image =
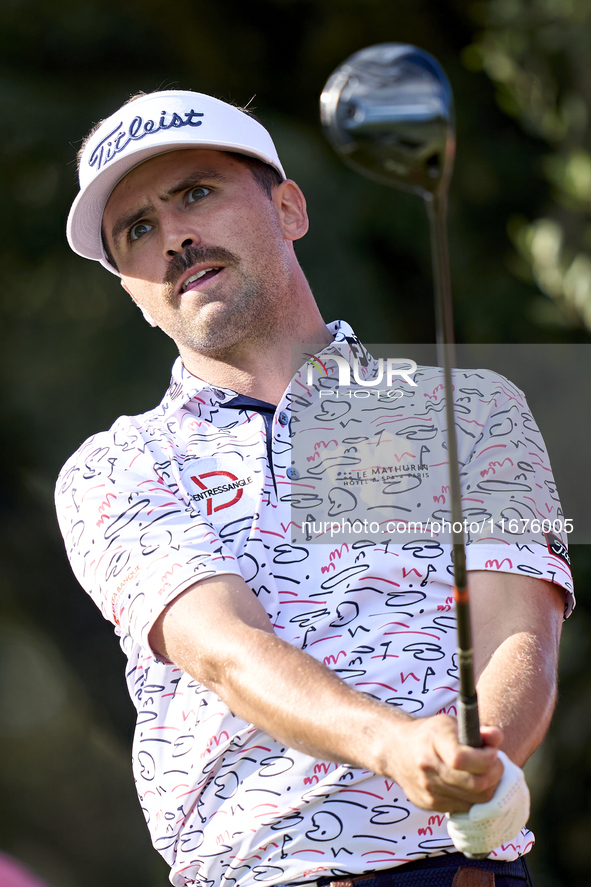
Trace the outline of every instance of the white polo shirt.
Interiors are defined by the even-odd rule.
[[[276,408],[212,386],[190,375],[178,360],[169,389],[158,408],[137,417],[121,417],[109,431],[91,437],[66,464],[59,477],[56,496],[59,521],[74,573],[108,620],[112,621],[129,661],[127,681],[138,715],[134,746],[134,771],[139,797],[154,844],[170,865],[173,885],[212,883],[242,887],[312,880],[324,874],[360,873],[395,866],[424,856],[453,851],[443,816],[414,808],[397,784],[367,771],[316,759],[288,748],[237,716],[212,692],[173,665],[158,660],[148,646],[148,633],[160,613],[175,597],[201,579],[224,573],[241,575],[268,612],[276,634],[328,665],[353,688],[418,716],[455,711],[458,684],[450,548],[436,539],[397,545],[386,533],[339,543],[303,541],[293,492],[305,492],[305,479],[294,470],[290,419],[308,382],[303,368]],[[532,503],[550,519],[560,515],[545,451],[521,393],[500,376],[485,372],[467,385],[457,426],[480,430],[460,443],[464,494],[492,472],[499,488],[529,465]],[[468,544],[468,568],[519,573],[553,581],[564,589],[568,610],[572,605],[572,585],[566,552],[541,538],[530,545]],[[430,410],[435,369],[418,370],[416,393],[397,404],[397,426],[412,453],[413,431],[428,412],[434,431],[429,446],[435,457],[442,433],[442,410]],[[336,340],[319,355],[325,364],[332,353],[351,360],[359,344],[346,323],[330,324]],[[511,435],[522,461],[495,459],[494,430],[510,410],[513,416]],[[527,829],[493,854],[496,859],[513,859],[529,850],[534,838]],[[423,501],[441,502],[440,475],[421,470]],[[523,456],[535,444],[535,460]]]

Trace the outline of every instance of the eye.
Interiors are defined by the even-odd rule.
[[[151,230],[152,226],[147,223],[139,222],[132,226],[129,233],[129,237],[132,242],[137,240],[143,236]]]
[[[196,202],[202,199],[210,193],[210,189],[203,186],[198,186],[194,188],[187,192],[187,202],[192,203]]]

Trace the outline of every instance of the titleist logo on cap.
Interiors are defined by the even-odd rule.
[[[134,118],[126,129],[123,126],[123,120],[95,146],[89,158],[88,163],[90,167],[96,167],[97,172],[107,164],[116,156],[125,150],[131,141],[138,141],[163,130],[188,126],[198,127],[204,122],[200,119],[205,116],[203,112],[197,112],[192,108],[184,114],[184,119],[176,112],[162,111],[159,119],[149,119],[145,120],[139,115]],[[168,113],[171,119],[166,118]]]
[[[68,219],[67,234],[70,245],[78,254],[101,262],[109,271],[118,274],[105,253],[101,228],[104,209],[115,187],[133,168],[159,154],[182,149],[204,149],[241,153],[258,159],[276,169],[283,181],[285,175],[270,134],[258,121],[241,109],[214,97],[192,91],[172,90],[140,95],[133,98],[108,118],[102,121],[85,142],[79,165],[80,191],[73,203]]]

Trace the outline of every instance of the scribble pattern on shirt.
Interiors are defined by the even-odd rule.
[[[312,880],[322,874],[354,873],[390,867],[424,856],[453,851],[443,816],[413,807],[397,784],[362,769],[318,760],[286,747],[232,712],[216,695],[170,663],[159,661],[148,647],[148,633],[160,613],[175,597],[201,579],[226,573],[241,575],[263,605],[278,636],[323,662],[355,689],[419,717],[456,711],[457,664],[450,550],[435,539],[394,546],[384,535],[336,545],[293,543],[290,504],[291,439],[288,418],[296,395],[288,391],[274,414],[194,378],[177,361],[170,388],[159,407],[145,415],[120,418],[109,431],[90,438],[65,465],[57,484],[58,515],[71,564],[80,582],[115,628],[128,659],[127,683],[138,713],[133,766],[139,797],[156,848],[172,867],[172,884],[250,885]],[[567,563],[542,545],[468,545],[468,568],[519,573],[552,581],[563,587],[570,608],[572,585]],[[478,382],[479,402],[488,397],[495,410],[512,410],[515,388],[484,372]],[[482,438],[463,475],[463,484],[480,483],[486,470],[486,441]],[[349,358],[359,344],[345,323],[330,325],[337,338],[330,347]],[[527,851],[534,837],[525,829],[510,844],[494,851],[497,859],[511,859]],[[532,488],[542,491],[550,469],[541,463]],[[517,425],[527,408],[521,405],[514,418]],[[495,476],[512,466],[494,466]]]

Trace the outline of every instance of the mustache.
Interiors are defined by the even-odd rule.
[[[239,260],[237,256],[230,251],[222,247],[206,247],[188,246],[183,253],[176,254],[171,260],[163,281],[171,293],[182,274],[195,265],[204,262],[211,262],[214,266],[217,262],[225,266],[238,264]]]

